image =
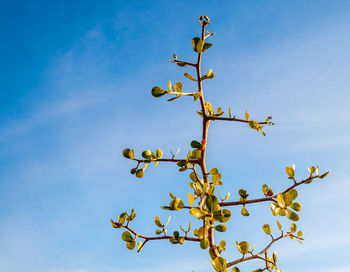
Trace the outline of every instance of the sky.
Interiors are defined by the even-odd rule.
[[[187,202],[188,172],[180,173],[175,165],[160,163],[156,168],[149,166],[142,180],[128,173],[134,164],[120,155],[125,147],[133,148],[139,157],[142,150],[162,148],[166,157],[180,147],[180,158],[190,149],[190,142],[201,138],[201,121],[195,112],[200,105],[185,97],[169,103],[165,97],[156,99],[150,95],[154,85],[166,88],[168,81],[183,81],[185,90],[194,90],[195,84],[182,76],[184,72],[194,72],[171,64],[168,60],[175,52],[181,60],[195,61],[196,55],[192,50],[191,39],[199,34],[198,16],[207,14],[212,20],[207,30],[217,33],[211,40],[214,44],[203,56],[203,72],[213,68],[215,78],[204,82],[205,98],[216,107],[221,106],[227,114],[228,106],[236,117],[243,117],[246,109],[255,120],[263,120],[272,114],[276,126],[265,128],[266,138],[242,123],[212,122],[210,128],[207,149],[208,168],[217,167],[222,175],[222,193],[231,192],[230,201],[238,199],[237,191],[241,188],[247,189],[251,198],[262,197],[261,185],[266,183],[278,193],[291,185],[285,172],[285,166],[296,165],[296,177],[300,180],[308,176],[307,166],[319,165],[321,173],[331,170],[327,179],[300,187],[298,199],[303,206],[297,228],[303,231],[305,240],[303,245],[288,239],[274,245],[280,267],[286,272],[350,272],[348,259],[350,248],[350,220],[348,216],[350,145],[350,76],[350,24],[348,18],[350,3],[346,1],[131,1],[2,1],[0,12],[0,73],[0,270],[10,272],[28,271],[39,272],[88,272],[213,271],[208,254],[195,243],[174,246],[165,241],[149,242],[140,253],[127,250],[121,238],[121,231],[111,228],[110,219],[116,219],[120,213],[134,208],[137,215],[131,226],[144,235],[153,235],[156,228],[152,219],[157,215],[165,222],[170,215],[169,233],[196,220],[185,211],[173,213],[159,209],[170,201],[169,191]],[[262,250],[269,241],[260,227],[267,222],[277,234],[276,218],[288,229],[290,220],[273,217],[268,204],[249,205],[250,217],[241,217],[239,208],[233,207],[228,231],[215,237],[228,241],[224,257],[230,261],[240,257],[234,242],[245,240]],[[260,261],[241,264],[241,271],[249,271],[260,267]]]

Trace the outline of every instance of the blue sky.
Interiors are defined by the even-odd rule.
[[[273,114],[276,125],[265,129],[267,136],[263,137],[243,124],[212,122],[208,144],[208,166],[220,168],[224,184],[222,191],[231,193],[231,200],[237,199],[237,189],[246,188],[252,197],[261,197],[261,184],[266,183],[278,192],[289,185],[284,169],[286,165],[296,164],[296,176],[301,179],[307,176],[307,165],[320,165],[321,172],[331,170],[332,174],[325,180],[300,188],[299,200],[303,205],[299,227],[304,232],[305,244],[301,245],[288,239],[276,245],[280,266],[286,271],[350,272],[347,258],[350,247],[348,204],[350,185],[348,174],[350,147],[349,111],[350,99],[350,26],[348,18],[350,7],[349,1],[138,1],[127,4],[123,1],[8,1],[1,4],[0,83],[0,265],[2,271],[79,272],[190,271],[203,272],[212,271],[207,253],[194,244],[173,247],[167,242],[149,243],[140,254],[127,250],[120,237],[121,232],[112,228],[109,220],[134,207],[137,214],[133,227],[146,235],[155,231],[153,219],[157,214],[163,221],[171,214],[170,231],[192,218],[186,212],[179,214],[170,213],[158,208],[169,201],[169,191],[187,201],[188,175],[178,172],[176,166],[161,164],[156,168],[149,167],[142,181],[129,174],[133,164],[120,155],[124,147],[132,147],[138,153],[147,148],[162,148],[167,153],[180,147],[182,157],[188,149],[191,140],[201,138],[201,123],[195,112],[199,106],[190,99],[183,98],[172,102],[151,97],[150,90],[155,85],[167,87],[168,80],[184,82],[185,88],[194,88],[193,83],[183,77],[183,70],[167,60],[176,52],[180,59],[195,61],[190,39],[199,34],[198,15],[211,16],[210,31],[215,32],[214,45],[204,56],[203,71],[213,68],[216,78],[205,82],[206,100],[227,110],[230,105],[235,116],[243,116],[246,109],[258,120]],[[261,228],[264,223],[276,224],[268,205],[255,205],[250,208],[251,217],[243,219],[238,209],[234,208],[229,230],[221,236],[228,241],[226,256],[230,261],[239,257],[234,241],[246,240],[260,249],[268,242]],[[241,266],[241,271],[249,271],[260,266],[255,262]],[[290,222],[280,219],[286,228]]]

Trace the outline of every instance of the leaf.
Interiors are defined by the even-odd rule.
[[[326,177],[330,174],[330,171],[327,172],[319,176],[320,179],[322,179]]]
[[[201,239],[200,243],[200,247],[203,249],[205,249],[209,247],[209,241],[207,237],[205,237]]]
[[[230,271],[233,272],[240,272],[240,269],[237,267],[232,267],[234,268]]]
[[[224,225],[220,224],[222,225],[218,225],[214,227],[215,230],[220,232],[224,232],[227,230],[227,226],[225,225]]]
[[[172,88],[171,82],[169,79],[168,86],[168,93],[170,93]]]
[[[246,121],[249,121],[249,115],[246,109],[245,113],[245,117]]]
[[[209,173],[213,175],[215,175],[219,173],[218,169],[216,168],[212,168]]]
[[[196,172],[191,172],[190,175],[190,179],[194,182],[196,182],[197,181],[197,177],[195,173]]]
[[[134,158],[130,156],[134,154],[131,154],[131,150],[129,148],[125,148],[127,149],[124,149],[122,153],[124,157],[129,159],[133,159]]]
[[[249,212],[248,211],[244,206],[241,211],[241,214],[244,216],[249,216]]]
[[[140,250],[141,247],[143,243],[140,241],[139,242],[137,245],[138,250]]]
[[[229,117],[232,118],[231,111],[231,107],[229,107]]]
[[[199,160],[201,157],[201,151],[196,149],[197,150],[193,150],[192,153],[192,158],[196,160]]]
[[[112,226],[115,228],[121,228],[122,224],[118,223],[115,222],[111,219]]]
[[[277,196],[277,202],[279,206],[283,208],[285,207],[285,203],[284,198],[282,193],[279,193]]]
[[[192,207],[194,200],[194,198],[192,194],[190,193],[188,193],[189,205]]]
[[[302,209],[302,205],[298,202],[295,202],[291,204],[290,207],[295,211],[300,211]]]
[[[160,159],[163,155],[163,151],[161,149],[157,149],[156,151],[156,155],[157,159]]]
[[[276,265],[277,261],[277,255],[276,251],[274,251],[272,257],[273,257],[273,261]]]
[[[183,84],[181,82],[177,82],[174,87],[174,90],[178,92],[181,92],[183,88]]]
[[[141,178],[145,177],[144,176],[144,170],[142,169],[140,169],[136,171],[136,177]]]
[[[287,209],[285,213],[286,213],[287,218],[293,221],[298,221],[299,219],[298,213],[297,215],[295,212],[294,212],[288,209]]]
[[[214,220],[218,221],[222,223],[224,223],[228,221],[230,219],[231,215],[231,211],[227,209],[223,209],[221,210],[215,211],[213,216]]]
[[[133,238],[129,231],[125,231],[121,234],[123,235],[121,236],[123,241],[128,242],[133,241]]]
[[[203,48],[203,41],[198,37],[194,37],[192,40],[193,50],[196,52],[201,53]]]
[[[209,211],[210,212],[212,213],[218,210],[218,200],[216,196],[212,195],[211,195],[207,197],[205,203],[206,201],[206,205]]]
[[[236,240],[236,245],[239,251],[243,254],[247,254],[249,252],[249,248],[250,246],[248,242],[244,241],[243,241],[239,243]]]
[[[152,88],[152,95],[155,97],[159,97],[163,96],[166,92],[161,88],[157,86],[156,86]]]
[[[213,260],[211,260],[211,262],[214,268],[217,272],[226,272],[227,270],[227,263],[226,259],[225,259],[222,257],[217,257]]]
[[[130,241],[126,243],[126,247],[130,250],[133,250],[134,249],[136,244],[135,241]]]
[[[276,222],[278,227],[280,231],[282,230],[282,226],[280,222],[278,221]]]
[[[203,47],[202,52],[204,52],[208,49],[212,47],[213,44],[211,43],[204,43]]]
[[[288,192],[292,197],[294,201],[297,197],[298,195],[298,193],[296,189],[295,189],[293,189]]]
[[[291,226],[291,232],[294,233],[297,229],[297,225],[294,223],[292,223]]]
[[[191,207],[190,214],[194,215],[197,219],[203,219],[205,217],[206,213],[206,212],[198,208],[192,208]]]
[[[184,75],[186,77],[191,80],[196,81],[194,77],[191,75],[185,72]]]
[[[154,220],[155,224],[159,227],[163,227],[163,225],[162,225],[160,220],[158,216],[155,216]]]
[[[211,68],[206,76],[208,76],[206,77],[210,79],[214,78],[214,74]]]
[[[156,235],[160,235],[163,231],[159,229],[158,228],[155,232]]]
[[[291,167],[286,167],[286,172],[289,177],[294,178],[295,172],[295,170]]]
[[[202,144],[197,141],[193,140],[191,143],[191,147],[197,149],[202,147]]]
[[[199,92],[197,92],[193,94],[193,98],[195,102],[201,95],[201,93]]]
[[[222,185],[221,179],[221,175],[222,174],[218,173],[214,175],[212,175],[212,181],[214,185]]]
[[[269,225],[268,224],[264,224],[263,227],[264,232],[268,235],[271,235],[271,230]]]
[[[298,231],[297,236],[298,238],[302,237],[303,234],[302,231]]]

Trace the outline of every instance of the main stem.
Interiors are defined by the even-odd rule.
[[[201,152],[201,158],[199,162],[204,182],[209,189],[209,183],[208,172],[206,166],[205,160],[206,152],[206,146],[208,135],[208,131],[210,123],[210,119],[209,119],[205,109],[205,103],[202,85],[201,70],[201,62],[202,54],[200,51],[198,54],[198,58],[196,66],[198,87],[198,91],[200,92],[200,102],[203,115],[202,128],[202,142],[203,148]],[[210,226],[208,226],[208,235],[209,245],[212,252],[215,258],[220,255],[215,244],[214,237],[213,228],[212,226],[214,221],[210,221]],[[208,23],[204,19],[202,26],[202,36],[201,38],[204,44],[205,36],[205,28]],[[206,191],[201,199],[199,207],[202,208],[204,204],[205,200],[207,196],[207,192]]]

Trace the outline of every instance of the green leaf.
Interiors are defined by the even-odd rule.
[[[218,173],[214,175],[212,175],[212,181],[214,185],[222,185],[221,179],[221,175],[222,174]]]
[[[121,234],[123,235],[121,236],[123,241],[128,242],[133,241],[133,238],[129,231],[125,231]]]
[[[131,174],[135,174],[137,170],[137,168],[132,168],[130,171]]]
[[[124,149],[122,153],[125,158],[132,159],[134,158],[134,154],[133,150],[132,150],[128,148]]]
[[[203,219],[205,217],[206,213],[206,212],[198,208],[192,208],[191,207],[190,214],[194,215],[197,219]]]
[[[276,222],[278,227],[280,231],[282,230],[282,226],[280,222],[278,221]]]
[[[295,211],[300,211],[302,209],[302,205],[298,202],[295,202],[291,204],[290,207]]]
[[[226,272],[227,270],[227,263],[226,259],[225,259],[222,257],[217,257],[213,260],[211,260],[211,262],[214,268],[217,272]]]
[[[159,159],[163,156],[163,151],[161,149],[157,149],[156,152],[156,158]]]
[[[174,90],[178,92],[181,92],[183,88],[183,84],[181,82],[177,82],[174,87]]]
[[[280,207],[284,208],[285,207],[285,203],[284,198],[282,193],[279,193],[277,196],[277,203]]]
[[[159,97],[163,96],[166,92],[161,88],[157,86],[156,86],[152,88],[152,95],[155,97]]]
[[[212,195],[211,195],[206,198],[206,205],[210,213],[211,211],[212,213],[218,210],[218,200],[216,196]]]
[[[260,269],[256,269],[251,272],[263,272],[263,270],[259,268]]]
[[[249,121],[249,115],[246,109],[245,113],[245,117],[246,121]]]
[[[142,169],[140,169],[136,171],[136,177],[141,178],[145,177],[144,176],[144,170]]]
[[[269,225],[268,224],[264,224],[263,227],[264,232],[268,235],[271,235],[271,230]]]
[[[249,248],[250,246],[248,242],[244,241],[243,241],[239,243],[236,240],[236,245],[239,251],[243,254],[247,254],[249,252]]]
[[[231,211],[227,209],[222,209],[214,212],[214,217],[213,215],[214,220],[218,221],[222,223],[224,223],[228,221],[230,219],[231,215]]]
[[[297,190],[295,189],[290,190],[288,193],[293,197],[293,201],[294,200],[297,198],[298,194]]]
[[[291,232],[294,233],[297,229],[297,225],[294,223],[292,223],[291,226]]]
[[[133,250],[134,249],[136,244],[135,241],[130,241],[126,243],[126,247],[130,250]]]
[[[249,216],[249,212],[248,211],[244,206],[241,210],[241,214],[244,216]]]
[[[294,212],[288,209],[285,211],[285,213],[288,219],[292,220],[293,221],[298,221],[299,219],[298,213],[297,215],[295,212]]]
[[[192,43],[194,51],[200,53],[202,52],[203,46],[203,41],[198,37],[196,37],[192,39]]]
[[[194,198],[192,194],[190,193],[188,193],[189,205],[192,207],[194,200]]]
[[[293,167],[286,167],[286,172],[289,177],[294,178],[295,175],[295,171]]]
[[[146,150],[142,152],[142,157],[144,157],[146,159],[150,159],[152,152],[150,150]]]
[[[327,172],[319,176],[320,179],[322,179],[326,177],[330,174],[330,171]]]
[[[156,235],[160,235],[163,231],[159,229],[158,228],[155,232]]]
[[[273,258],[274,263],[276,264],[277,262],[277,255],[276,251],[274,251],[272,256]]]
[[[212,47],[213,44],[211,43],[204,43],[203,47],[202,52],[204,52],[208,49]]]
[[[227,230],[227,226],[225,225],[220,224],[220,225],[215,226],[214,229],[217,231],[221,232],[225,232]]]
[[[201,151],[196,149],[192,151],[192,158],[196,160],[199,160],[201,157]]]
[[[113,226],[115,228],[121,228],[122,225],[119,223],[114,222],[111,218],[112,227]]]
[[[209,173],[213,175],[215,175],[219,173],[218,169],[216,168],[212,168]]]
[[[297,236],[298,238],[302,237],[303,234],[302,231],[298,231]]]
[[[193,94],[193,98],[195,102],[201,95],[201,93],[199,92],[197,92]]]
[[[185,72],[184,75],[186,77],[191,80],[196,81],[194,77],[191,75]]]
[[[233,272],[240,272],[240,269],[237,267],[232,267],[234,268],[230,271]]]
[[[191,147],[197,149],[202,147],[202,144],[197,141],[193,140],[191,143]]]
[[[209,241],[207,237],[205,237],[201,239],[200,243],[200,247],[203,249],[205,249],[209,247]]]
[[[160,220],[158,216],[155,216],[154,220],[155,224],[159,227],[163,227],[163,225],[162,225]]]

